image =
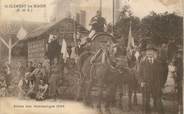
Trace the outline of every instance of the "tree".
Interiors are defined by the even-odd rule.
[[[137,42],[141,41],[143,39],[151,39],[151,41],[157,45],[158,45],[164,42],[168,42],[171,39],[175,39],[176,43],[178,44],[182,44],[182,35],[183,29],[182,25],[183,25],[183,18],[173,13],[167,13],[169,12],[161,13],[157,14],[159,13],[152,12],[141,20],[138,17],[134,16],[130,9],[130,7],[126,6],[124,8],[123,6],[121,13],[120,12],[120,17],[116,24],[115,23],[114,29],[115,37],[119,38],[123,38],[125,40],[125,44],[127,44],[128,32],[129,34],[130,20],[132,23],[132,35]]]
[[[132,35],[136,40],[139,36],[139,30],[141,22],[139,18],[133,15],[133,14],[129,6],[125,5],[122,9],[121,13],[120,11],[120,16],[118,21],[117,22],[114,27],[114,33],[115,37],[119,38],[123,38],[124,39],[124,43],[127,44],[129,30],[130,24],[131,21],[132,33]]]
[[[180,43],[181,45],[182,39],[182,17],[178,16],[173,13],[169,14],[168,12],[158,14],[154,12],[151,12],[150,14],[142,19],[140,29],[140,35],[142,38],[149,37],[150,37],[155,44],[159,44],[164,42],[168,42],[168,40],[173,39],[175,39],[177,43]]]

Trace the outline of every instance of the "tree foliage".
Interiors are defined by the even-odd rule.
[[[132,25],[132,36],[136,39],[134,40],[139,41],[142,39],[150,38],[155,44],[159,44],[165,42],[167,42],[171,39],[175,39],[175,40],[178,44],[182,44],[182,33],[183,29],[182,24],[183,26],[183,21],[182,17],[176,15],[176,14],[167,12],[158,14],[154,12],[152,12],[148,15],[145,17],[141,19],[133,15],[133,13],[128,9],[126,9],[130,7],[124,7],[121,12],[119,21],[116,24],[114,28],[115,28],[115,35],[120,37],[120,36],[124,38],[125,41],[127,41],[128,37],[129,29],[130,25],[130,21],[132,22],[131,27]],[[129,16],[126,15],[128,12]]]
[[[138,35],[139,37],[139,30],[141,22],[139,18],[133,15],[133,13],[131,11],[129,6],[124,6],[122,9],[121,13],[120,11],[120,15],[119,19],[115,25],[114,29],[115,37],[119,38],[123,38],[125,42],[126,45],[128,43],[126,43],[128,39],[128,38],[130,23],[131,23],[132,36],[135,38],[137,38]]]
[[[170,14],[168,13],[157,14],[153,12],[151,14],[146,17],[142,19],[141,23],[140,30],[141,37],[150,37],[154,43],[159,44],[163,42],[169,42],[167,41],[174,38],[177,43],[181,43],[182,41],[182,26],[183,22],[182,21],[182,17],[180,17],[176,15],[173,13]]]

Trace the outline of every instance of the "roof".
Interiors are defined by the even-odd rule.
[[[54,22],[49,23],[41,26],[35,29],[31,32],[28,34],[26,39],[30,39],[35,38],[42,35],[43,34],[53,29],[53,28],[61,23],[75,23],[77,27],[79,30],[79,32],[89,32],[86,28],[81,25],[74,20],[70,18],[64,18],[64,19]]]
[[[3,37],[5,37],[10,34],[13,35],[11,34],[16,35],[17,35],[17,34],[21,27],[22,27],[28,32],[30,32],[36,28],[44,24],[44,23],[37,22],[23,21],[10,21],[8,22],[1,22],[0,25],[0,35]],[[9,34],[7,34],[8,32]]]

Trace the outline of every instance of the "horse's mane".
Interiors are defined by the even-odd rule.
[[[89,51],[84,51],[84,52],[80,54],[78,63],[79,69],[82,68],[83,65],[86,59],[94,54],[93,52]]]

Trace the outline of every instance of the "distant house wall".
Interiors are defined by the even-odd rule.
[[[76,14],[76,21],[83,26],[86,27],[86,11],[82,10],[80,12]]]
[[[45,54],[46,50],[46,45],[45,47],[46,41],[45,39],[32,39],[34,40],[30,40],[28,43],[28,61],[38,62],[42,62],[44,58],[43,58]]]
[[[44,59],[45,53],[46,55],[47,48],[47,44],[49,36],[50,35],[43,35],[45,36],[40,36],[37,38],[32,39],[27,42],[28,46],[28,61],[37,62],[42,62]],[[66,39],[67,45],[69,45],[74,46],[73,35],[73,33],[71,32],[67,32],[65,33],[61,33],[57,35],[58,37],[59,44],[62,45],[63,38],[64,39]],[[52,34],[52,33],[53,32],[49,33]]]
[[[0,43],[0,59],[2,59],[8,56],[8,49],[1,41]]]
[[[47,44],[50,33],[51,34],[57,35],[60,46],[61,44],[62,46],[62,42],[64,38],[66,42],[66,44],[71,46],[73,47],[75,46],[74,37],[74,33],[77,31],[74,31],[76,26],[71,20],[72,19],[65,19],[65,20],[58,23],[54,25],[49,28],[42,28],[44,29],[48,29],[41,34],[39,36],[28,38],[27,42],[28,46],[28,61],[42,62],[44,58],[44,56],[47,50]],[[86,33],[81,33],[81,36],[86,36]],[[35,31],[38,32],[40,31]],[[32,33],[31,35],[33,35]]]

